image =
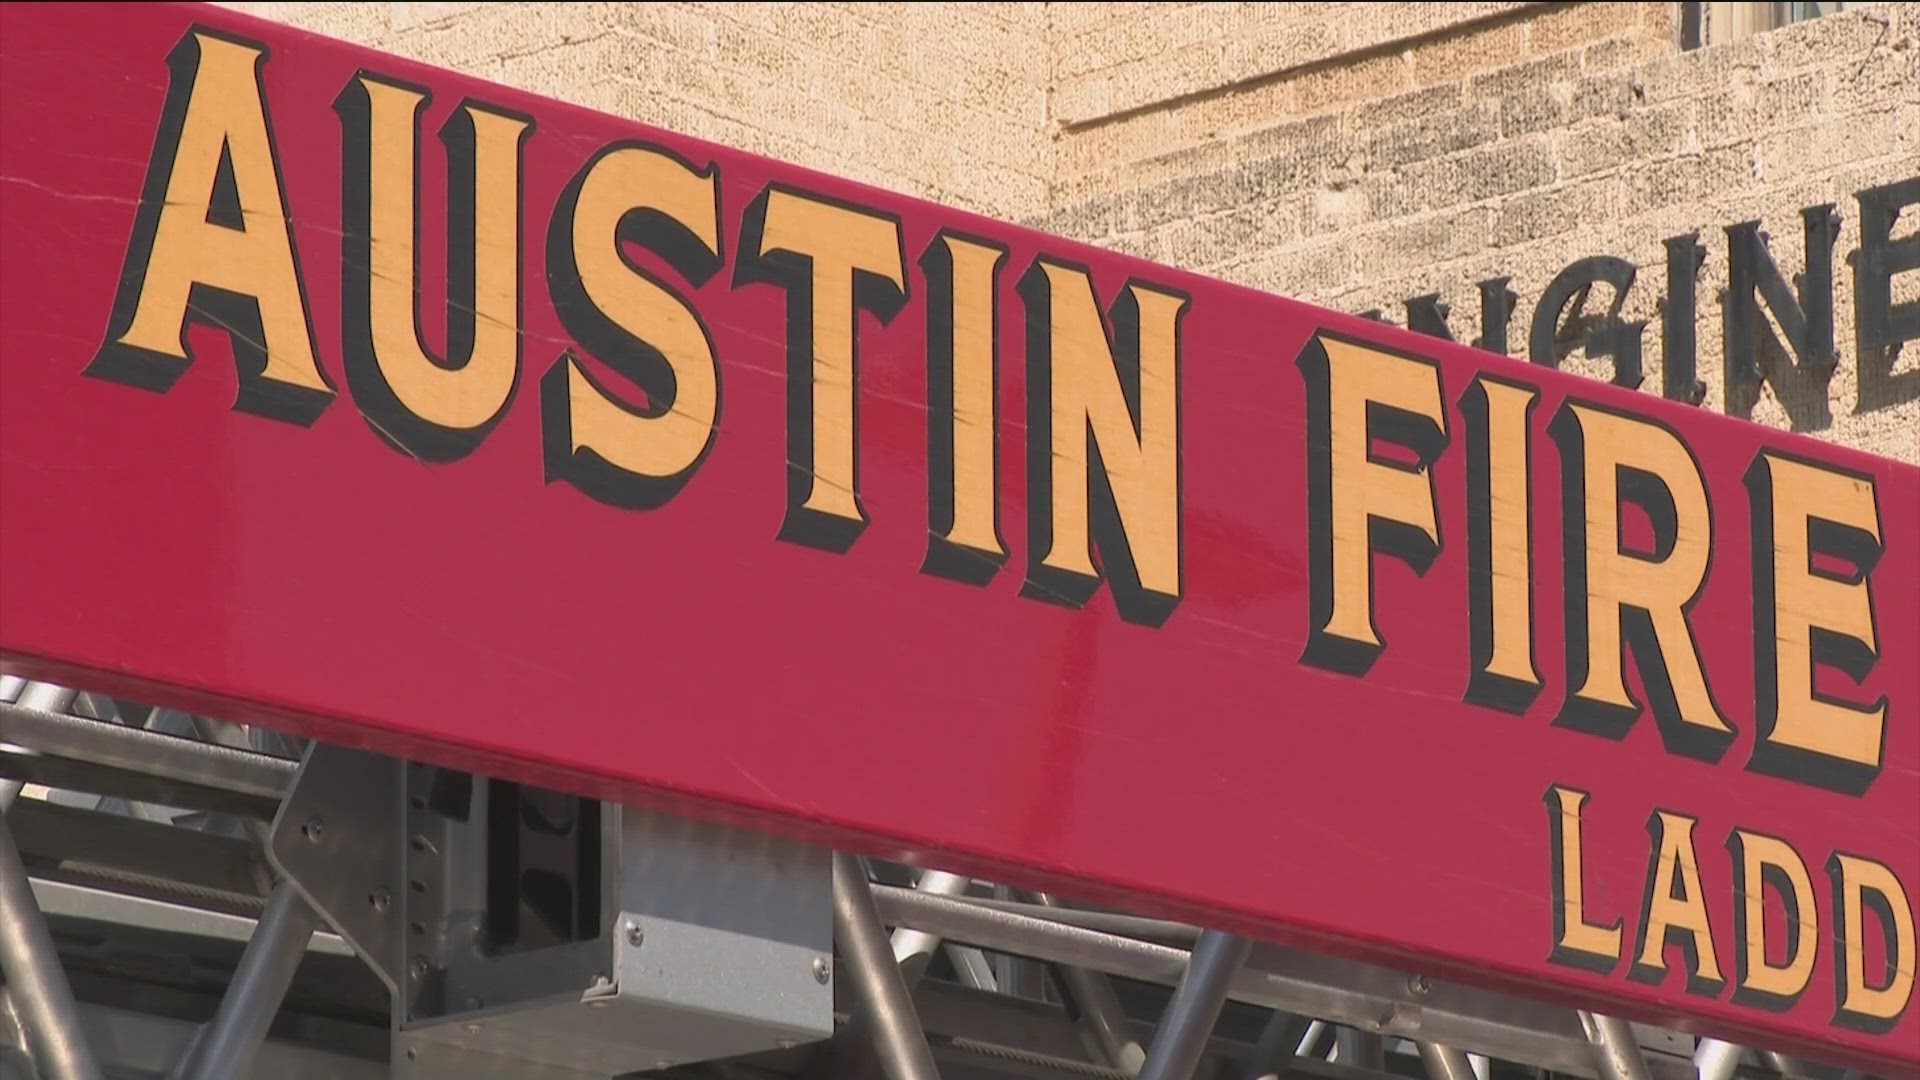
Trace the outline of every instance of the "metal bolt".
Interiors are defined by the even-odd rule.
[[[414,979],[424,979],[430,971],[430,961],[423,955],[415,955],[410,964],[410,973]]]
[[[391,907],[392,898],[390,890],[384,886],[378,886],[369,895],[369,903],[376,912],[383,914],[387,913]]]
[[[321,840],[325,830],[325,824],[323,819],[320,815],[316,814],[311,816],[302,827],[303,834],[309,841],[317,843]]]
[[[644,931],[638,923],[632,920],[627,920],[624,925],[625,939],[630,947],[638,948],[644,943]]]
[[[1408,979],[1408,990],[1415,995],[1426,995],[1430,990],[1429,980],[1423,975],[1414,975]]]
[[[817,982],[825,984],[830,980],[830,966],[828,960],[823,957],[817,957],[812,962],[812,972]]]

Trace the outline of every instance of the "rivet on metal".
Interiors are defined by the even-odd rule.
[[[638,923],[632,920],[627,920],[624,925],[625,939],[630,947],[638,948],[644,943],[644,931]]]
[[[370,906],[377,912],[384,914],[390,910],[392,898],[390,890],[384,886],[378,886],[369,895]]]
[[[302,827],[302,833],[309,841],[317,843],[321,840],[325,830],[325,824],[323,819],[320,815],[316,814],[310,817]]]
[[[817,983],[826,984],[830,979],[830,964],[823,956],[813,959],[812,966],[812,971]]]
[[[424,955],[416,955],[412,960],[410,966],[410,972],[415,979],[424,979],[430,971],[430,963]]]
[[[1415,995],[1426,995],[1430,990],[1429,980],[1423,975],[1414,975],[1408,979],[1408,990]]]

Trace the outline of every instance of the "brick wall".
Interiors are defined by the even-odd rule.
[[[1920,341],[1896,358],[1892,379],[1861,394],[1851,312],[1862,188],[1920,176],[1920,5],[1882,4],[1687,53],[1679,51],[1669,4],[1516,5],[1334,63],[1241,83],[1198,98],[1098,118],[1059,133],[1053,210],[1033,220],[1037,227],[1248,285],[1407,324],[1406,300],[1436,293],[1458,340],[1480,336],[1481,281],[1507,276],[1519,298],[1508,329],[1509,352],[1524,356],[1537,300],[1555,275],[1580,257],[1611,254],[1638,268],[1619,317],[1644,322],[1644,390],[1662,392],[1660,305],[1668,292],[1665,239],[1696,231],[1707,255],[1696,286],[1698,376],[1706,385],[1705,406],[1920,463]],[[1802,208],[1833,202],[1841,222],[1832,265],[1838,368],[1825,383],[1784,369],[1778,333],[1762,332],[1761,364],[1775,372],[1756,392],[1726,380],[1722,317],[1729,272],[1726,227],[1758,220],[1788,281],[1804,269]],[[1563,367],[1608,379],[1613,361],[1573,348]],[[1895,276],[1895,301],[1920,299],[1920,272]],[[1585,314],[1606,310],[1615,294],[1603,283],[1587,298]],[[1910,236],[1920,213],[1908,212],[1895,233]]]
[[[1701,50],[1681,52],[1675,4],[1583,3],[572,4],[239,4],[245,10],[553,97],[1332,307],[1407,322],[1407,299],[1435,295],[1458,339],[1479,336],[1480,282],[1505,277],[1518,297],[1506,338],[1511,352],[1525,356],[1538,298],[1559,271],[1582,256],[1614,255],[1637,269],[1618,316],[1644,322],[1644,389],[1662,390],[1660,305],[1668,291],[1665,240],[1696,231],[1707,255],[1696,289],[1697,358],[1705,405],[1920,463],[1920,342],[1897,358],[1893,380],[1860,393],[1851,308],[1862,188],[1920,175],[1920,4],[1881,4]],[[1729,386],[1721,353],[1729,226],[1760,221],[1783,274],[1802,270],[1802,208],[1835,203],[1841,226],[1833,263],[1838,369],[1825,381],[1781,371],[1755,393]],[[1613,362],[1587,356],[1574,335],[1562,366],[1609,378]],[[1920,272],[1895,277],[1896,302],[1920,295]],[[1612,305],[1612,288],[1600,284],[1574,318]],[[1781,351],[1763,339],[1762,362],[1778,367]]]
[[[681,3],[231,3],[223,6],[685,134],[1002,218],[1032,215],[1047,206],[1052,146],[1046,138],[1047,5],[866,3]]]

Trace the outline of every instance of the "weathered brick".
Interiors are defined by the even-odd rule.
[[[1495,220],[1495,210],[1483,206],[1401,221],[1392,221],[1354,236],[1355,271],[1362,280],[1375,279],[1421,263],[1438,263],[1470,254],[1484,247]]]
[[[1209,216],[1172,223],[1158,231],[1159,242],[1153,257],[1168,264],[1201,269],[1243,260],[1251,253],[1277,247],[1294,239],[1296,228],[1291,210],[1276,203],[1245,206]]]
[[[1398,123],[1424,118],[1457,109],[1466,102],[1459,85],[1442,85],[1356,105],[1343,115],[1343,125],[1348,132],[1365,132]]]
[[[1200,216],[1214,209],[1217,195],[1209,186],[1190,176],[1132,192],[1129,202],[1131,219],[1143,228],[1152,228],[1171,222]]]
[[[1220,42],[1204,41],[1183,48],[1145,57],[1056,83],[1054,107],[1058,121],[1070,125],[1086,123],[1106,116],[1133,111],[1217,86],[1223,46]]]
[[[1751,81],[1757,77],[1765,62],[1765,36],[1763,35],[1671,55],[1637,69],[1636,74],[1648,102],[1658,102],[1720,92],[1743,81]]]
[[[1371,205],[1367,191],[1360,187],[1351,187],[1339,190],[1322,189],[1314,192],[1300,202],[1302,235],[1310,237],[1333,232],[1349,232],[1376,221],[1380,217]]]
[[[1060,41],[1055,60],[1057,77],[1070,78],[1115,67],[1199,43],[1221,40],[1229,12],[1223,10],[1224,4],[1169,7],[1151,6],[1130,16]]]
[[[1687,148],[1692,110],[1687,104],[1677,102],[1652,109],[1642,110],[1623,120],[1607,119],[1566,130],[1557,136],[1561,176],[1572,179],[1678,154]]]
[[[1409,216],[1431,205],[1428,200],[1428,189],[1415,172],[1421,165],[1404,170],[1371,172],[1362,177],[1358,185],[1377,214],[1386,218]]]
[[[1794,24],[1763,36],[1765,57],[1773,71],[1784,73],[1806,68],[1836,64],[1858,66],[1877,50],[1891,47],[1900,37],[1891,24],[1889,12],[1870,7],[1865,9],[1822,16],[1816,29],[1810,21]],[[1909,74],[1915,60],[1909,58]]]
[[[1551,139],[1543,134],[1515,140],[1507,140],[1434,161],[1415,164],[1407,170],[1409,186],[1418,197],[1418,206],[1436,208],[1468,204],[1551,184],[1558,176]]]
[[[1367,58],[1352,64],[1324,68],[1304,73],[1295,80],[1298,107],[1303,113],[1314,113],[1354,102],[1371,100],[1404,92],[1413,88],[1412,69],[1406,55],[1397,52]]]
[[[1549,129],[1562,122],[1566,111],[1566,86],[1579,75],[1579,59],[1572,55],[1563,55],[1516,65],[1496,73],[1471,80],[1466,89],[1467,99],[1492,103],[1500,109],[1502,134],[1510,137]]]
[[[1754,138],[1775,130],[1811,121],[1819,112],[1819,95],[1823,80],[1820,72],[1806,72],[1760,83],[1737,83],[1724,93],[1702,96],[1698,106],[1696,129],[1702,146],[1711,147]]]
[[[1178,114],[1172,111],[1158,110],[1073,132],[1058,147],[1057,163],[1066,171],[1063,180],[1128,167],[1139,161],[1164,155],[1181,144],[1178,138]],[[1153,177],[1139,176],[1132,182],[1139,183],[1152,182]]]
[[[1496,246],[1505,247],[1580,230],[1589,233],[1614,221],[1620,211],[1621,185],[1615,179],[1603,178],[1518,195],[1502,203],[1492,236]]]
[[[1414,82],[1421,86],[1456,82],[1467,76],[1508,66],[1527,55],[1527,28],[1526,22],[1514,21],[1473,28],[1441,39],[1416,44],[1408,50]]]
[[[1645,88],[1633,72],[1608,72],[1583,76],[1573,81],[1566,89],[1566,106],[1562,123],[1573,124],[1596,117],[1625,118],[1645,104]]]
[[[1626,182],[1625,209],[1626,213],[1638,213],[1670,206],[1694,204],[1706,199],[1740,192],[1751,187],[1755,180],[1750,146],[1740,145],[1693,153],[1656,162],[1637,162],[1630,164],[1624,173]]]
[[[449,20],[456,16],[482,6],[478,3],[462,2],[400,2],[390,4],[392,25],[397,31]]]
[[[1366,140],[1367,156],[1375,167],[1393,167],[1430,159],[1492,141],[1499,137],[1498,112],[1484,104],[1476,104],[1450,111],[1416,118],[1374,130]]]
[[[1647,36],[1629,36],[1606,40],[1584,50],[1581,54],[1581,69],[1588,73],[1599,73],[1633,67],[1673,53],[1675,48],[1672,42]]]
[[[1223,278],[1260,290],[1287,296],[1306,298],[1346,289],[1355,279],[1350,244],[1342,238],[1311,244],[1285,246],[1248,261],[1221,267],[1216,273]]]
[[[1328,20],[1301,20],[1296,13],[1285,10],[1286,5],[1260,4],[1256,5],[1232,5],[1247,13],[1267,16],[1264,20],[1229,36],[1223,60],[1223,79],[1242,80],[1299,68],[1345,51],[1341,27]]]
[[[1920,81],[1914,74],[1920,67],[1920,24],[1912,30],[1892,37],[1885,43],[1823,68],[1815,76],[1824,79],[1825,89],[1822,98],[1823,109],[1829,116],[1879,107],[1889,102],[1920,103]]]
[[[1789,182],[1807,176],[1883,155],[1886,150],[1884,136],[1898,120],[1897,112],[1891,103],[1880,111],[1856,113],[1843,118],[1776,132],[1762,137],[1754,149],[1757,177],[1763,183]]]
[[[1221,95],[1198,100],[1180,109],[1182,136],[1197,141],[1214,139],[1269,125],[1277,118],[1299,115],[1295,85],[1284,80],[1252,84]]]
[[[1527,21],[1530,50],[1536,54],[1549,54],[1588,44],[1613,35],[1641,31],[1639,4],[1632,3],[1575,3],[1554,6]]]
[[[1270,172],[1304,183],[1316,180],[1325,174],[1332,159],[1341,152],[1340,118],[1332,116],[1322,116],[1251,132],[1232,143],[1230,148],[1234,160],[1249,163],[1259,163]]]

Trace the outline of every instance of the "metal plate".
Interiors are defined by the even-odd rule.
[[[404,863],[405,839],[397,831],[405,823],[404,762],[359,750],[318,743],[310,747],[292,788],[273,823],[268,851],[271,862],[301,893],[329,927],[360,954],[391,991],[398,992],[406,975],[406,949],[401,900],[407,885]]]

